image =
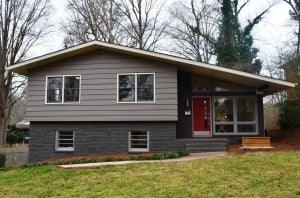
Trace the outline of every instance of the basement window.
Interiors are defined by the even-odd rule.
[[[74,131],[64,130],[60,130],[56,131],[56,141],[55,150],[58,151],[74,151]]]
[[[149,131],[129,131],[128,139],[129,151],[130,152],[149,152]]]

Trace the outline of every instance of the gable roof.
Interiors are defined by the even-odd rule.
[[[6,69],[23,75],[27,76],[29,70],[47,64],[76,56],[81,54],[99,49],[102,50],[120,53],[143,58],[150,59],[173,64],[181,70],[206,77],[212,78],[218,80],[234,83],[249,87],[255,88],[259,90],[263,90],[264,95],[266,95],[281,91],[295,87],[295,84],[290,82],[248,73],[231,69],[186,59],[168,55],[132,48],[119,45],[106,43],[99,41],[93,41],[86,43],[69,48],[61,50],[41,56],[7,67]]]

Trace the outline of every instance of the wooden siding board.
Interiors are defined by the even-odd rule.
[[[130,104],[126,104],[118,105],[118,107],[116,110],[115,105],[100,105],[94,106],[96,105],[87,104],[73,105],[72,104],[64,106],[64,111],[126,111],[147,110],[157,111],[164,110],[177,110],[177,108],[167,104],[158,104],[160,105],[154,104],[146,104],[148,105],[142,104],[138,104],[134,105]],[[46,112],[56,111],[56,112],[61,110],[61,105],[46,105],[42,107],[39,105],[35,106],[29,106],[27,109],[28,112],[43,112],[48,111]]]
[[[117,93],[113,94],[94,93],[92,94],[86,94],[82,96],[81,97],[81,101],[89,101],[97,99],[97,100],[100,99],[106,100],[104,99],[113,100],[117,101],[116,94]],[[173,100],[176,99],[177,95],[178,94],[166,93],[162,93],[158,95],[157,94],[156,101],[169,99]],[[27,102],[42,101],[46,100],[45,99],[45,95],[44,94],[42,95],[29,95],[31,96],[27,98]],[[160,105],[159,103],[158,105]]]
[[[33,120],[37,122],[45,121],[51,121],[58,122],[65,121],[69,122],[78,121],[110,121],[114,120],[119,121],[133,121],[131,122],[140,121],[177,121],[177,116],[169,116],[171,115],[165,116],[129,116],[131,115],[125,116],[79,116],[71,115],[73,116],[61,117],[57,117],[59,116],[54,117],[50,116],[52,117],[31,116],[27,116],[27,117],[29,120]]]
[[[131,57],[114,53],[96,51],[34,69],[29,72],[29,85],[27,103],[27,118],[32,121],[131,121],[156,121],[160,120],[167,121],[177,121],[177,70],[175,66],[160,63],[160,62]],[[117,75],[122,73],[155,73],[156,98],[155,103],[117,103]],[[81,99],[80,103],[70,104],[45,104],[45,80],[48,75],[81,75]]]

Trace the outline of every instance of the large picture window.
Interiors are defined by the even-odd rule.
[[[62,130],[60,131],[56,131],[56,151],[74,151],[74,133],[75,132],[66,130]]]
[[[154,83],[155,75],[152,73],[137,73],[135,74],[119,74],[118,77],[118,102],[126,102],[130,103],[141,102],[154,102],[155,98],[155,87]]]
[[[129,131],[129,136],[128,140],[129,144],[129,152],[148,152],[149,150],[149,132],[147,131]]]
[[[214,97],[214,134],[253,134],[257,133],[257,118],[256,97]]]
[[[74,103],[79,102],[80,94],[80,77],[81,76],[78,75],[74,76],[47,76],[46,83],[47,81],[46,90],[46,103]]]

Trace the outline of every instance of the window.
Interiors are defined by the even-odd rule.
[[[147,131],[129,131],[129,136],[128,140],[129,144],[129,152],[149,152],[149,132]]]
[[[130,103],[145,102],[154,102],[155,100],[155,96],[154,92],[155,87],[154,78],[155,78],[153,73],[149,74],[142,73],[140,74],[119,74],[118,77],[118,102],[126,102]]]
[[[56,131],[56,151],[74,151],[74,132],[72,131],[66,130],[62,130],[60,131]]]
[[[79,102],[80,94],[80,79],[81,79],[79,75],[75,75],[77,76],[47,76],[46,80],[47,84],[46,89],[46,103],[55,103],[59,104],[60,103],[70,103]]]
[[[257,118],[256,97],[215,97],[214,100],[214,134],[253,134],[257,133]]]
[[[211,90],[211,80],[209,79],[204,78],[197,76],[192,76],[192,93],[197,93],[210,92]]]
[[[212,83],[213,91],[216,92],[254,92],[255,94],[255,89],[247,87],[241,86],[234,84],[224,82],[220,81],[213,80]]]

